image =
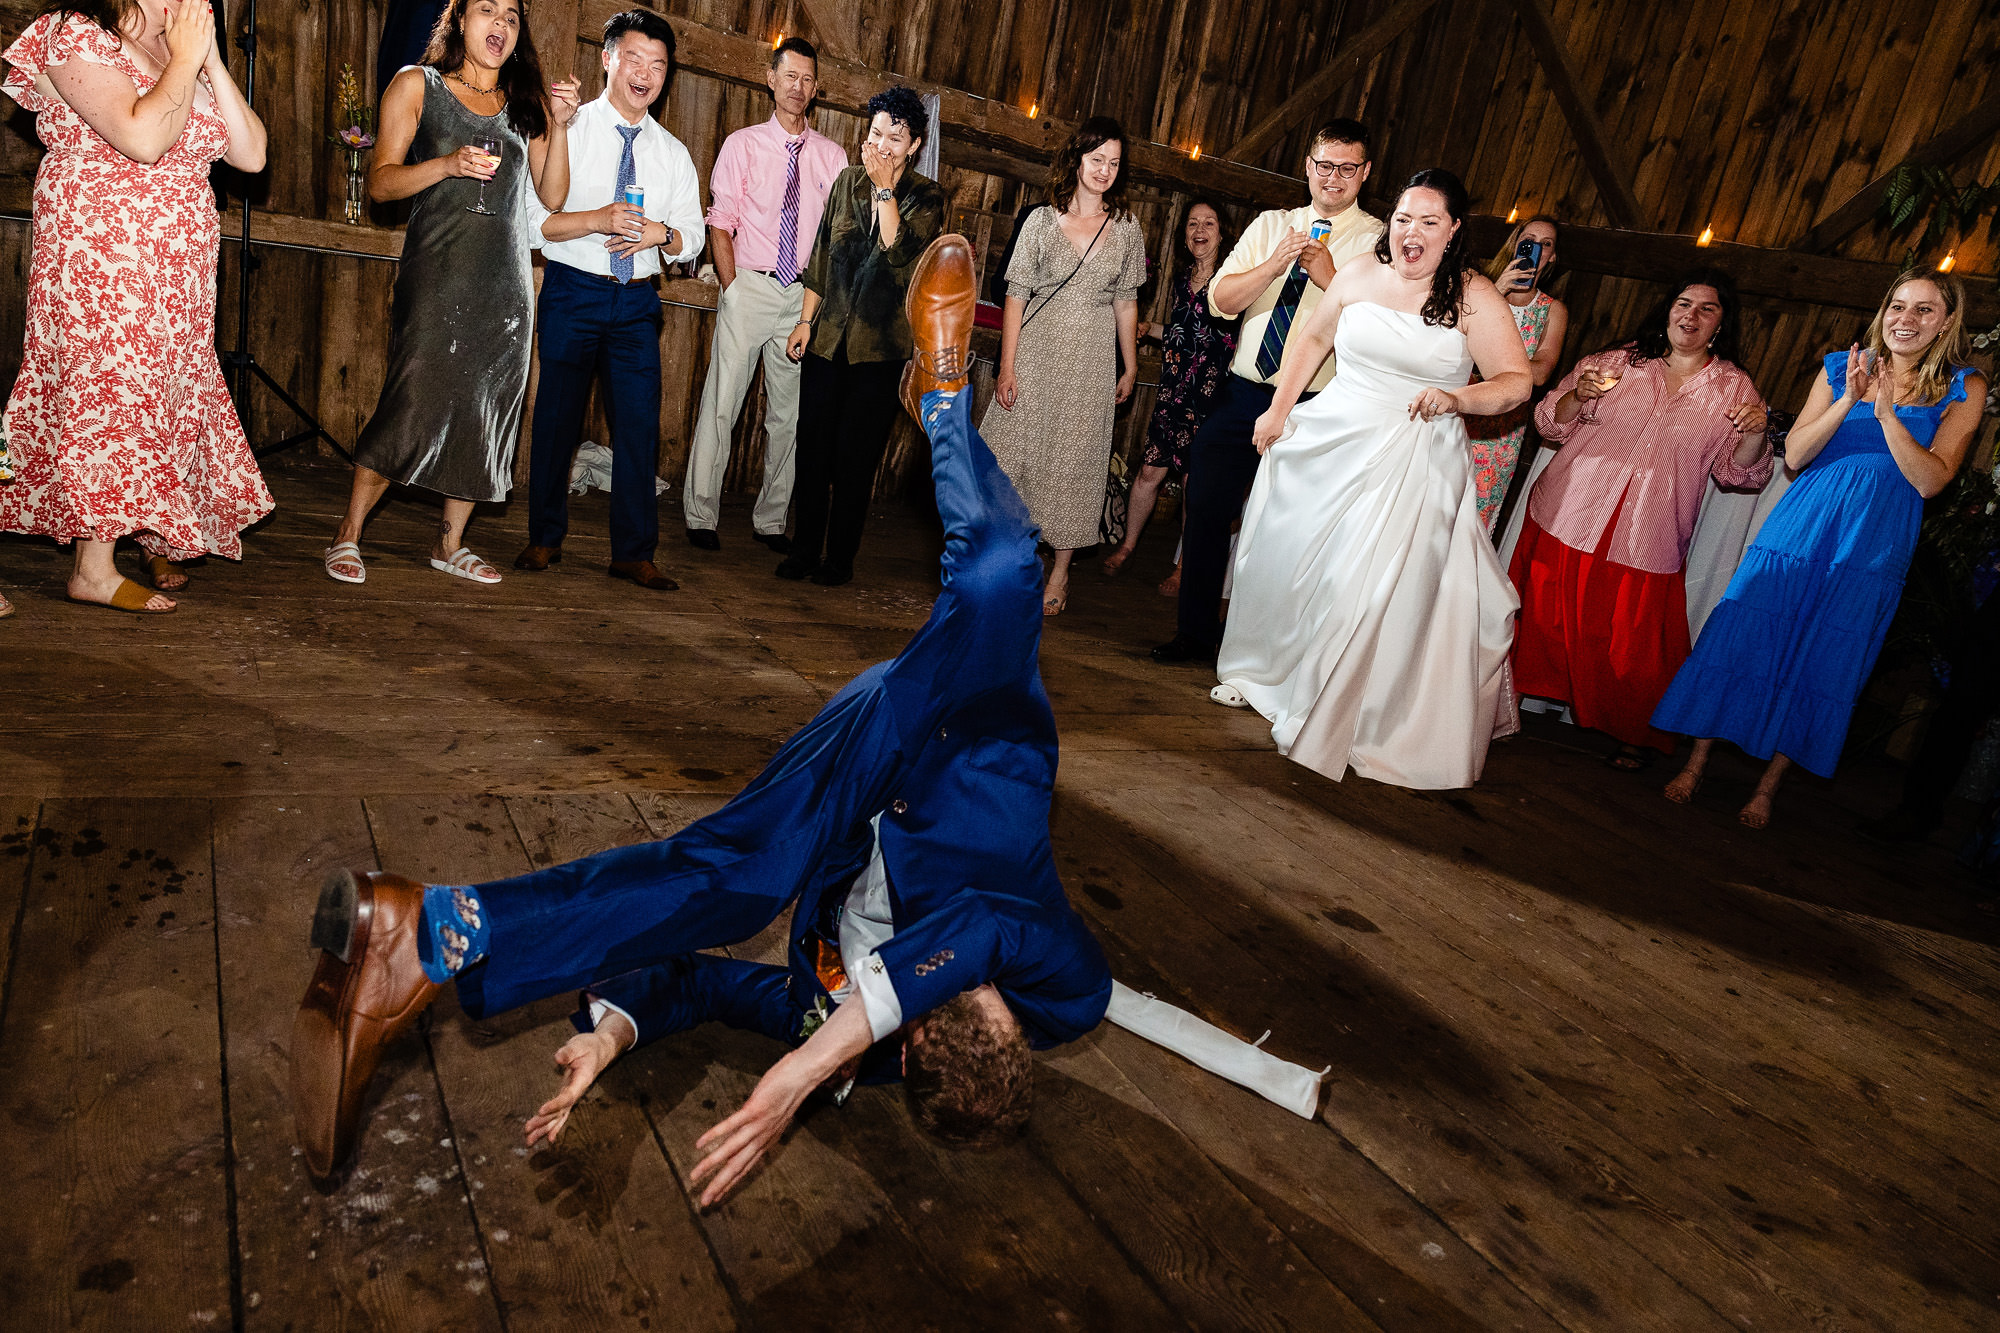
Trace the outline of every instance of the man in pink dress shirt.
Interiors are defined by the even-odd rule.
[[[806,116],[817,90],[815,48],[796,36],[777,45],[766,77],[775,103],[771,119],[730,134],[719,151],[711,174],[712,204],[706,219],[720,290],[711,359],[685,479],[683,505],[690,544],[702,550],[719,550],[719,498],[735,425],[761,353],[765,378],[767,443],[763,481],[752,517],[755,538],[781,555],[790,550],[785,531],[792,484],[801,367],[786,355],[786,340],[803,313],[801,281],[834,178],[849,164],[841,147],[808,127]]]

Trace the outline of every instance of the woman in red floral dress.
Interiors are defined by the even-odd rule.
[[[203,0],[58,0],[5,51],[0,91],[37,116],[37,133],[47,150],[36,177],[24,361],[1,422],[15,478],[0,488],[0,530],[39,534],[77,545],[68,597],[128,611],[168,612],[176,603],[120,577],[112,558],[116,539],[136,534],[156,587],[180,587],[186,578],[171,562],[210,553],[240,559],[240,531],[273,507],[222,379],[214,347],[215,279],[221,226],[207,173],[217,158],[250,173],[264,167],[266,130],[235,87],[216,45],[213,13]]]

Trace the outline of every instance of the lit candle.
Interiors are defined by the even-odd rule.
[[[1033,103],[1028,111],[1028,117],[1032,119],[1037,117],[1039,106],[1038,102]]]
[[[773,38],[772,50],[776,50],[784,41],[784,34],[781,32]]]
[[[1937,264],[1937,271],[1943,273],[1951,272],[1955,264],[1955,251],[1949,251],[1945,257]]]
[[[1710,245],[1713,238],[1713,231],[1712,226],[1705,226],[1695,243],[1699,247],[1706,247]]]
[[[1511,209],[1505,220],[1509,224],[1513,224],[1518,220],[1519,212],[1518,205]]]
[[[1197,143],[1192,150],[1191,155],[1191,160],[1199,160],[1201,153],[1201,146]]]

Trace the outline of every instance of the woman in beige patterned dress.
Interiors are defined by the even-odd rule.
[[[1072,552],[1097,544],[1117,405],[1130,397],[1136,378],[1137,292],[1147,276],[1142,229],[1124,202],[1123,129],[1109,117],[1093,117],[1080,126],[1051,164],[1050,205],[1037,209],[1024,222],[1006,275],[1008,287],[996,397],[980,428],[1002,468],[1020,492],[1054,557],[1044,594],[1043,614],[1053,616],[1065,608]]]

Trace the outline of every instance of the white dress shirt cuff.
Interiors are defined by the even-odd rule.
[[[638,1044],[637,1035],[639,1031],[636,1022],[629,1013],[620,1007],[606,1000],[592,996],[589,1005],[589,1014],[592,1024],[593,1031],[600,1029],[608,1015],[615,1014],[625,1019],[631,1025],[635,1036],[633,1046]]]
[[[886,967],[878,953],[871,953],[852,977],[855,992],[862,1002],[869,1021],[873,1041],[881,1041],[903,1025],[903,1013],[901,1003],[888,976]]]

